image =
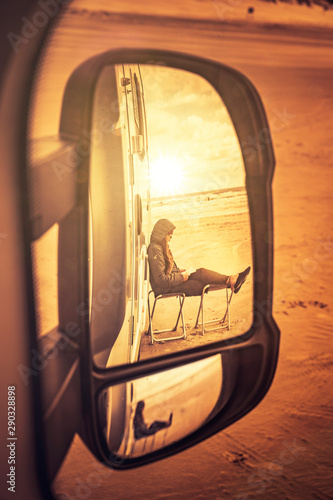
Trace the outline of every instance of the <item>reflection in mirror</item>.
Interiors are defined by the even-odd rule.
[[[227,110],[214,88],[200,76],[180,70],[152,65],[113,65],[103,68],[94,94],[92,132],[93,138],[90,166],[90,296],[89,313],[92,351],[95,363],[103,367],[130,362],[240,335],[250,327],[252,320],[252,271],[236,294],[231,294],[230,286],[239,285],[238,274],[252,265],[250,222],[245,184],[245,172],[239,144]],[[179,312],[179,297],[158,301],[154,310],[153,323],[149,322],[148,293],[152,286],[155,293],[150,294],[152,313],[154,297],[162,293],[186,292],[183,310],[184,334],[181,317],[176,332],[156,333],[173,327]],[[207,292],[203,306],[205,330],[199,325],[195,328],[203,286],[208,282],[222,285],[223,290]],[[188,278],[180,274],[193,268],[198,271]],[[225,320],[210,326],[206,323],[215,319]],[[231,298],[229,314],[225,314],[227,303]],[[167,219],[170,223],[159,223],[160,219]],[[178,340],[166,341],[174,335]],[[169,234],[173,228],[172,241]]]
[[[120,385],[111,387],[101,393],[99,400],[99,420],[108,450],[119,457],[124,458],[133,458],[145,455],[169,445],[189,435],[211,419],[220,401],[222,390],[222,367],[220,354],[207,359]]]

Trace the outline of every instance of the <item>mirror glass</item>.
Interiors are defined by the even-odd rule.
[[[120,458],[133,458],[145,455],[169,445],[189,435],[211,419],[220,407],[222,399],[222,367],[220,354],[207,359],[109,388],[101,393],[98,404],[99,421],[108,450]]]
[[[90,283],[89,316],[93,357],[96,364],[105,367],[160,355],[240,335],[250,327],[252,320],[252,270],[236,294],[231,294],[230,285],[239,284],[238,275],[252,265],[251,234],[245,180],[245,171],[239,144],[227,110],[216,90],[202,77],[182,70],[152,65],[107,65],[101,72],[94,95],[92,125],[92,147],[90,161],[90,238],[89,265]],[[221,285],[219,290],[210,289],[204,296],[203,306],[205,329],[196,324],[203,288],[207,283]],[[181,297],[160,298],[154,303],[155,296],[174,292],[186,294],[176,331],[157,333],[174,327],[180,310]],[[153,288],[150,294],[150,314],[154,308],[153,321],[149,322],[148,293]],[[212,320],[225,320],[214,324],[206,324]],[[228,315],[226,301],[230,302]],[[178,336],[177,340],[164,340]]]

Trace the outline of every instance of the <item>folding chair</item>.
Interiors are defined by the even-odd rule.
[[[157,296],[154,295],[154,300],[153,307],[151,310],[150,299],[150,295],[155,293],[151,290],[148,295],[148,304],[149,324],[149,328],[148,333],[151,337],[151,344],[155,342],[163,342],[167,341],[172,340],[186,339],[186,331],[184,318],[183,311],[183,307],[185,299],[185,293],[173,293],[161,294]],[[156,305],[158,300],[170,298],[172,297],[178,297],[179,301],[179,311],[177,319],[175,326],[171,329],[166,329],[160,330],[153,332],[153,317],[155,310]],[[171,337],[167,338],[155,339],[154,335],[163,333],[176,331],[180,318],[182,319],[182,324],[183,334],[180,336]]]
[[[207,332],[219,329],[228,328],[226,329],[230,330],[230,304],[232,297],[233,293],[230,288],[227,288],[226,285],[217,285],[209,284],[204,287],[201,295],[201,299],[200,303],[197,317],[195,327],[196,329],[200,324],[202,327],[202,335],[204,335],[205,331]],[[204,296],[210,291],[218,291],[223,289],[227,290],[226,291],[226,310],[224,316],[220,319],[209,321],[204,322]],[[221,324],[209,329],[205,329],[205,325],[210,324],[219,323]],[[222,324],[225,322],[226,316],[228,321],[226,325]],[[201,311],[201,324],[199,321],[200,313]],[[230,298],[229,295],[229,290],[230,292]]]

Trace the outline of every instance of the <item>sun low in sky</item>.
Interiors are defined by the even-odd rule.
[[[146,107],[150,166],[151,198],[158,198],[180,194],[222,190],[245,185],[245,173],[239,145],[230,117],[220,97],[212,86],[202,77],[182,70],[142,64],[141,69]]]
[[[162,192],[166,195],[175,195],[184,192],[186,178],[184,170],[184,164],[182,164],[182,160],[176,156],[161,154],[150,161],[150,185],[153,192]]]

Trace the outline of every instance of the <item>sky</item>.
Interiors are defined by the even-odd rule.
[[[244,185],[244,167],[237,137],[227,111],[220,97],[212,86],[203,77],[181,70],[142,64],[141,68],[147,117],[148,145],[151,180],[151,197],[173,196],[181,194],[225,189]]]

